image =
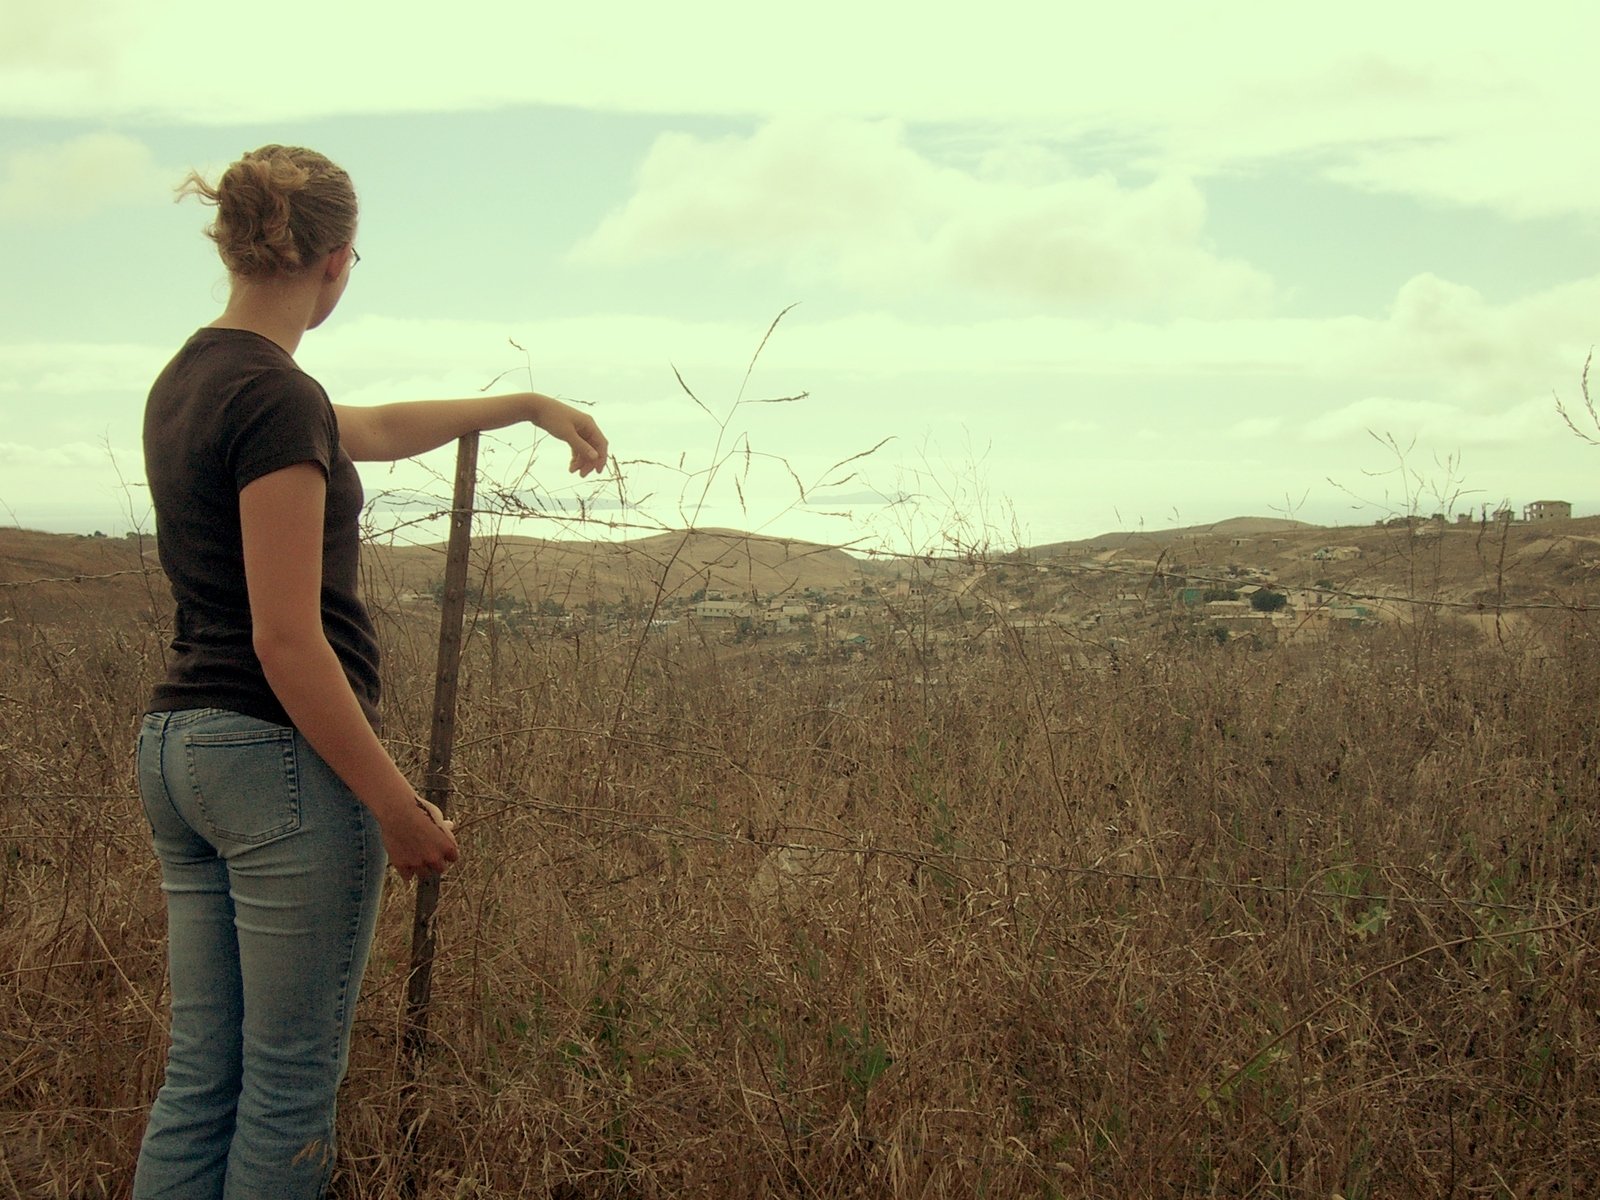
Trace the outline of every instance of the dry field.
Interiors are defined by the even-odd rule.
[[[849,663],[754,650],[733,658],[687,633],[533,637],[492,625],[468,640],[454,798],[466,856],[445,882],[426,1069],[413,1081],[400,1045],[412,897],[396,884],[387,898],[344,1093],[336,1197],[894,1197],[1574,1197],[1600,1195],[1600,785],[1600,630],[1587,612],[1538,612],[1543,655],[1515,653],[1427,609],[1410,621],[1275,651],[1157,637],[1129,646],[1112,669],[1083,669],[1068,643],[1018,638],[937,662],[883,651]],[[162,898],[131,781],[131,735],[162,646],[155,625],[63,605],[0,626],[0,1196],[122,1196],[163,1054]],[[431,629],[379,597],[389,670],[389,737],[403,762],[421,764],[433,678]]]

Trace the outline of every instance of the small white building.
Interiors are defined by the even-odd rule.
[[[734,620],[753,617],[755,613],[753,606],[747,602],[723,600],[703,600],[693,605],[692,614],[696,619],[719,620]]]

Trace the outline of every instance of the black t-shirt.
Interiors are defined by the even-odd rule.
[[[358,595],[361,482],[350,458],[340,448],[336,417],[325,391],[273,341],[245,330],[205,328],[193,335],[154,382],[145,410],[143,441],[147,476],[156,514],[158,552],[176,603],[176,625],[166,679],[154,688],[149,711],[217,707],[285,725],[292,724],[268,683],[253,647],[237,494],[251,481],[299,462],[315,462],[327,475],[321,598],[323,628],[369,721],[376,727],[379,692],[378,652],[373,625]]]

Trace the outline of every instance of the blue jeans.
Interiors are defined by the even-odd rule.
[[[139,788],[161,867],[167,906],[172,1016],[168,1067],[144,1134],[134,1185],[135,1200],[233,1200],[320,1197],[333,1170],[335,1094],[345,1072],[354,1006],[372,939],[386,858],[375,819],[295,730],[235,713],[198,709],[146,715],[137,744]]]

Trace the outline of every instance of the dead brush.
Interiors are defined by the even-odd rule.
[[[461,671],[453,798],[466,854],[444,889],[426,1071],[414,1084],[403,1049],[410,896],[396,887],[385,900],[343,1096],[335,1197],[560,1197],[1294,1196],[1591,1195],[1600,1189],[1600,985],[1592,968],[1600,919],[1600,818],[1593,719],[1600,687],[1600,640],[1587,612],[1552,613],[1539,659],[1415,622],[1260,652],[1172,633],[1132,633],[1115,657],[1062,630],[942,642],[920,636],[938,614],[908,608],[868,655],[847,661],[648,624],[675,586],[660,555],[635,560],[630,603],[602,621],[580,579],[507,572],[504,545],[487,544],[477,560],[480,604]],[[0,770],[0,1191],[59,1198],[124,1195],[161,1055],[163,983],[160,893],[128,772],[132,723],[157,660],[144,633],[89,625],[11,632],[0,665],[7,710]],[[430,615],[375,560],[368,588],[386,644],[389,735],[401,759],[422,754],[433,668]],[[540,613],[551,594],[572,597],[588,624]]]
[[[1384,632],[1312,649],[1248,655],[1189,643],[1145,648],[1112,671],[1086,669],[1048,639],[943,660],[929,689],[897,666],[728,659],[690,639],[637,654],[631,641],[596,638],[592,675],[572,673],[573,645],[535,632],[473,638],[465,670],[456,785],[470,853],[447,890],[417,1162],[400,1156],[406,895],[390,894],[362,1006],[345,1104],[338,1196],[385,1196],[419,1165],[427,1196],[1098,1194],[1420,1194],[1485,1186],[1581,1196],[1596,1183],[1595,929],[1594,639],[1573,628],[1563,656],[1529,668],[1462,645],[1430,661],[1420,704],[1411,652]],[[160,898],[125,769],[79,731],[125,723],[143,684],[104,685],[118,634],[84,630],[70,659],[50,637],[8,659],[2,692],[73,717],[6,726],[4,951],[3,1181],[21,1195],[116,1195],[124,1186],[160,1054]],[[612,768],[597,789],[591,764],[608,738]],[[402,715],[428,674],[393,687]],[[391,664],[408,671],[406,639],[392,636]],[[1016,686],[1022,652],[1041,692]]]

